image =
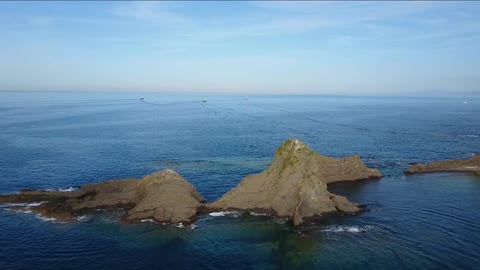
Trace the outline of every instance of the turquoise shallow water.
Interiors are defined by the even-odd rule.
[[[20,213],[0,208],[0,269],[82,269],[86,267],[100,269],[314,269],[332,267],[347,269],[375,268],[380,269],[478,269],[480,246],[480,176],[448,173],[405,176],[401,173],[410,163],[453,158],[467,158],[480,151],[480,99],[295,96],[250,96],[247,101],[243,96],[208,96],[208,103],[201,103],[202,96],[144,93],[145,103],[138,102],[138,93],[106,93],[0,92],[0,193],[13,192],[20,188],[67,188],[114,178],[137,177],[166,168],[173,168],[194,184],[207,201],[213,201],[234,186],[246,175],[262,171],[267,167],[277,146],[285,139],[297,137],[321,154],[337,157],[359,154],[368,166],[379,168],[386,176],[380,180],[351,183],[337,183],[329,187],[331,191],[346,196],[352,201],[368,205],[368,211],[358,216],[331,217],[298,230],[285,220],[251,215],[201,216],[195,226],[182,228],[152,224],[124,225],[114,222],[121,213],[93,213],[72,224],[63,224],[44,220],[30,213]]]

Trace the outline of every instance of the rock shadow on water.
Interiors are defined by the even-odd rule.
[[[280,236],[280,238],[272,243],[273,245],[270,252],[271,253],[270,257],[276,269],[314,269],[314,251],[317,244],[311,237],[302,237],[296,234],[286,234],[286,233]]]
[[[367,179],[360,181],[343,181],[331,183],[328,184],[327,187],[330,192],[344,196],[354,201],[361,201],[364,194],[370,190],[377,189],[382,182],[378,179],[373,178]],[[364,205],[368,208],[368,204]]]
[[[123,224],[102,215],[97,215],[81,226],[77,226],[77,230],[81,230],[95,238],[97,238],[112,242],[112,244],[128,250],[144,250],[159,249],[173,253],[181,252],[183,250],[187,250],[193,236],[192,231],[189,227],[179,228],[172,224],[155,224],[151,223],[129,224]]]
[[[245,265],[261,265],[260,269],[312,269],[314,265],[314,253],[317,243],[313,238],[308,235],[302,234],[294,226],[292,222],[286,219],[281,219],[270,216],[260,216],[244,213],[239,216],[235,217],[231,215],[219,216],[213,217],[209,215],[202,215],[198,221],[200,229],[198,242],[204,243],[205,247],[200,243],[197,243],[199,249],[210,249],[213,258],[219,258],[219,260],[231,262],[232,268],[244,268]]]

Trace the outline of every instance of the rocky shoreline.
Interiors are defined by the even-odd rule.
[[[463,172],[472,173],[476,175],[480,175],[480,154],[475,154],[472,158],[464,160],[456,159],[449,160],[443,161],[438,161],[432,162],[425,164],[415,164],[409,167],[405,172],[405,174],[431,173],[436,172]]]
[[[199,213],[233,210],[248,212],[265,213],[291,219],[295,225],[300,225],[306,220],[332,214],[353,214],[363,211],[359,204],[349,202],[347,198],[328,192],[326,184],[338,181],[349,181],[381,177],[379,170],[367,168],[357,155],[342,159],[335,159],[317,154],[297,139],[288,139],[276,150],[274,160],[267,170],[259,174],[247,176],[237,186],[215,202],[207,203],[194,187],[176,172],[168,169],[137,179],[120,179],[85,185],[78,190],[71,191],[21,190],[15,194],[0,195],[0,203],[36,203],[30,206],[31,211],[46,217],[66,221],[73,220],[89,211],[103,210],[128,210],[122,221],[129,223],[136,223],[146,219],[161,223],[176,223],[189,224],[195,222]]]
[[[236,186],[215,202],[207,203],[194,186],[173,170],[168,169],[139,178],[119,179],[85,185],[79,189],[67,191],[33,190],[24,189],[14,194],[0,195],[0,204],[11,204],[11,209],[20,209],[27,206],[30,211],[48,218],[52,218],[66,222],[75,220],[89,211],[108,210],[122,210],[126,211],[122,221],[126,223],[136,223],[149,220],[159,223],[180,223],[185,225],[194,223],[200,213],[209,213],[234,211],[266,214],[291,220],[295,226],[332,214],[350,215],[362,212],[364,207],[359,204],[351,202],[345,197],[329,192],[327,188],[328,184],[341,181],[354,181],[368,179],[378,179],[383,176],[379,170],[366,167],[359,156],[355,155],[340,159],[336,159],[318,154],[298,139],[293,138],[284,142],[276,151],[271,165],[263,172],[247,176]],[[452,160],[413,165],[406,170],[406,174],[446,171],[480,173],[480,153],[467,160]]]
[[[81,189],[73,191],[21,190],[17,194],[0,195],[0,203],[35,203],[39,204],[30,207],[31,211],[46,217],[64,221],[73,221],[78,216],[90,211],[105,210],[129,210],[123,221],[129,223],[135,223],[145,219],[152,219],[158,222],[182,223],[187,224],[194,222],[201,204],[206,202],[194,187],[173,170],[167,169],[144,177],[140,179],[120,179],[85,185]],[[18,208],[22,206],[14,206]]]

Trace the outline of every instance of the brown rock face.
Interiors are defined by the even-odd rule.
[[[96,209],[130,209],[126,220],[133,222],[146,218],[151,218],[160,222],[180,222],[189,223],[195,220],[199,207],[204,200],[192,186],[177,173],[171,170],[165,170],[145,177],[139,180],[133,178],[129,179],[113,180],[85,185],[79,190],[67,192],[39,190],[21,190],[18,194],[0,195],[0,203],[22,203],[43,202],[39,205],[31,207],[31,210],[42,215],[66,221],[73,219],[77,214]]]
[[[163,171],[143,177],[139,182],[137,191],[138,197],[138,201],[134,208],[130,210],[127,219],[132,220],[138,220],[151,218],[159,222],[190,223],[194,221],[198,213],[198,209],[205,200],[196,190],[194,186],[189,183],[176,172],[168,169]]]
[[[472,158],[465,160],[454,159],[450,160],[444,161],[431,162],[426,164],[416,164],[409,167],[405,172],[407,174],[423,173],[436,172],[468,172],[480,175],[480,154],[475,154]]]
[[[292,219],[295,225],[299,225],[307,218],[333,213],[355,213],[360,211],[358,205],[350,202],[344,197],[329,193],[326,184],[339,181],[348,181],[381,177],[381,173],[375,169],[369,169],[363,164],[357,155],[342,159],[335,159],[319,155],[311,150],[303,143],[296,139],[288,139],[276,150],[274,160],[268,169],[261,173],[245,177],[236,187],[224,195],[217,201],[206,206],[212,211],[217,210],[251,210],[271,213],[281,217],[288,217]]]

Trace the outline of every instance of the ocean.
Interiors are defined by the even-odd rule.
[[[245,213],[224,213],[200,216],[198,222],[191,226],[153,224],[148,222],[136,225],[121,224],[117,221],[122,212],[96,212],[80,217],[77,223],[64,223],[43,218],[27,211],[17,212],[0,205],[0,269],[365,269],[480,269],[480,176],[456,173],[441,173],[407,176],[402,173],[411,163],[456,158],[469,158],[480,151],[480,98],[369,97],[317,96],[287,96],[191,95],[186,94],[87,92],[0,92],[0,193],[10,193],[22,188],[47,189],[72,189],[88,183],[106,180],[141,176],[167,168],[174,169],[194,185],[207,201],[213,201],[238,184],[243,177],[264,170],[271,162],[275,149],[286,139],[296,137],[320,154],[339,158],[358,153],[367,166],[380,169],[384,175],[382,179],[329,185],[331,191],[345,196],[351,201],[367,205],[367,212],[354,216],[331,216],[306,227],[295,228],[287,220]],[[142,104],[138,98],[142,95],[146,98]],[[205,97],[209,102],[200,102]]]

